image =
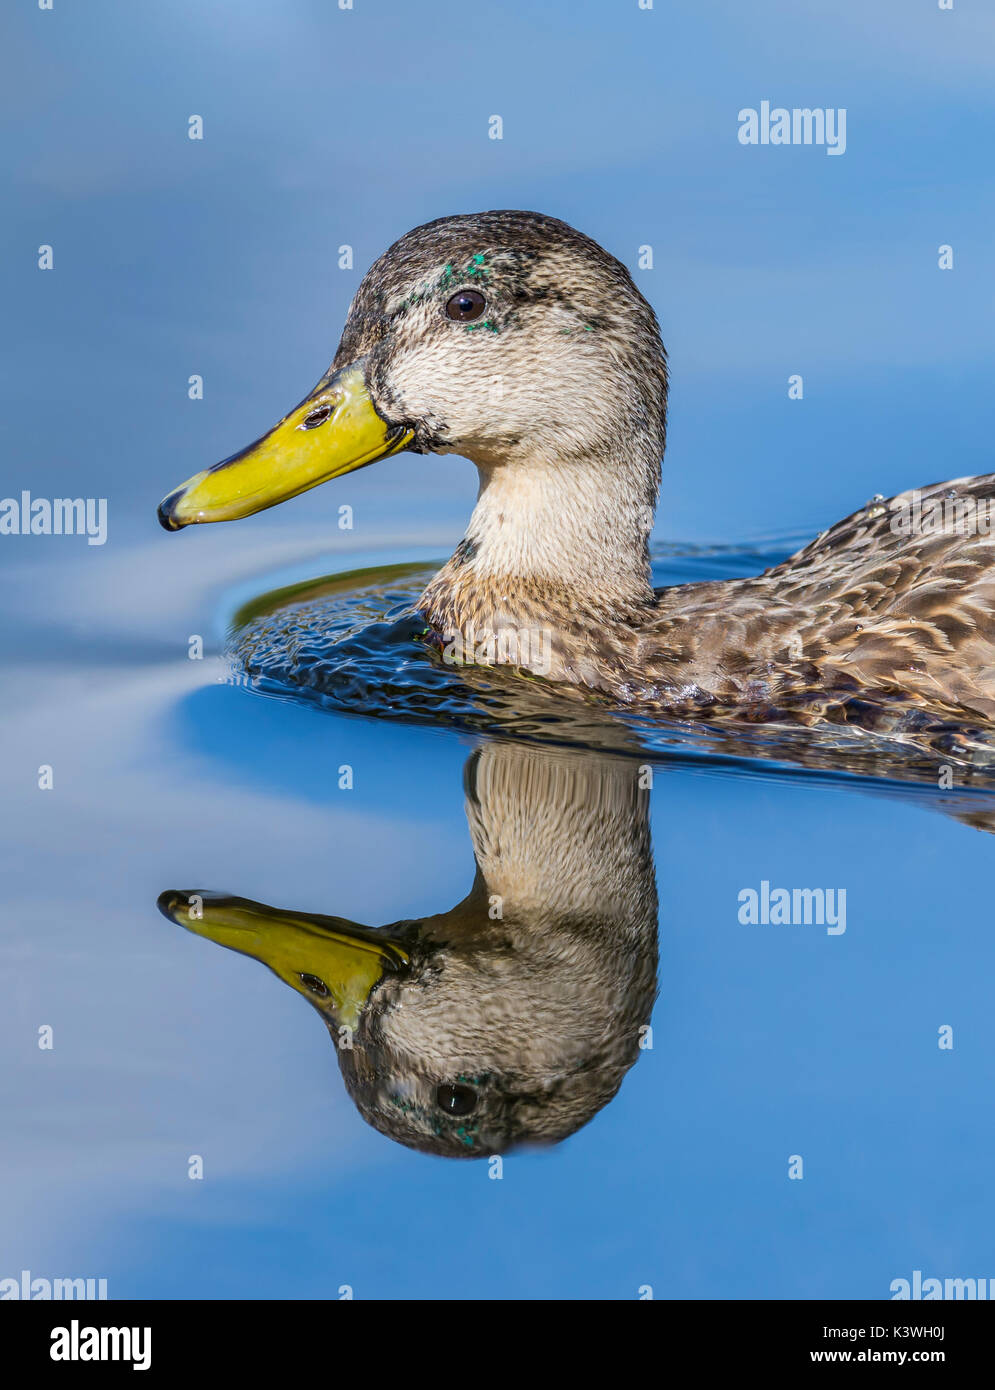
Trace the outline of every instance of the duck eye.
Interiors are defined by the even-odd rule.
[[[330,993],[328,986],[318,977],[314,975],[306,973],[300,973],[299,978],[303,986],[312,993],[320,997],[328,997]]]
[[[477,1101],[477,1093],[468,1086],[447,1084],[438,1087],[436,1091],[436,1104],[446,1113],[455,1116],[463,1116],[468,1114],[475,1108]]]
[[[324,423],[333,414],[334,404],[326,402],[318,406],[304,418],[299,427],[305,429],[313,429]]]
[[[464,322],[475,320],[483,313],[486,307],[486,302],[483,296],[479,292],[472,290],[461,290],[450,298],[446,305],[446,314],[451,319]]]

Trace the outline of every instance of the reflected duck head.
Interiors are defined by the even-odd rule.
[[[597,941],[567,930],[530,940],[521,923],[489,920],[486,901],[475,893],[449,915],[372,930],[340,918],[289,912],[247,899],[205,892],[164,892],[158,906],[170,920],[207,939],[262,962],[319,1011],[329,1031],[348,1092],[364,1118],[378,1131],[411,1148],[450,1157],[488,1157],[520,1146],[555,1144],[588,1122],[615,1095],[627,1070],[640,1055],[640,1042],[655,992],[655,954],[605,953]],[[472,921],[482,907],[487,927]]]
[[[347,1089],[364,1118],[380,1132],[416,1150],[455,1157],[488,1157],[520,1146],[555,1144],[583,1126],[611,1099],[642,1050],[656,989],[657,903],[647,820],[647,795],[632,760],[492,743],[471,756],[464,773],[466,805],[477,870],[470,893],[448,912],[374,929],[337,917],[287,911],[248,899],[205,892],[168,892],[158,899],[162,913],[191,932],[260,961],[316,1008],[329,1030]]]

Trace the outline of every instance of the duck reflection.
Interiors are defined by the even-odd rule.
[[[638,1055],[656,992],[657,900],[648,823],[648,797],[635,760],[493,742],[471,755],[464,772],[465,806],[477,868],[469,896],[447,912],[374,930],[337,917],[297,913],[214,892],[162,893],[158,906],[171,920],[203,937],[262,962],[318,1009],[330,1030],[347,1089],[364,1118],[382,1133],[414,1149],[454,1157],[485,1157],[525,1144],[555,1144],[583,1126],[613,1097]]]

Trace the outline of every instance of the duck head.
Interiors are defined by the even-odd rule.
[[[330,1033],[347,1090],[365,1119],[379,1131],[416,1150],[454,1157],[487,1157],[520,1145],[556,1143],[586,1123],[616,1092],[627,1070],[640,1055],[641,1029],[648,1022],[656,986],[656,897],[646,821],[646,794],[638,789],[636,764],[585,754],[568,756],[495,744],[471,758],[467,771],[467,806],[478,869],[469,896],[447,913],[374,930],[334,917],[288,912],[242,898],[207,893],[167,892],[158,901],[164,915],[198,935],[261,961],[319,1011]]]
[[[407,233],[370,268],[354,298],[334,362],[311,393],[260,440],[182,484],[162,501],[158,516],[167,529],[241,518],[400,451],[461,454],[479,466],[482,495],[466,538],[480,568],[514,570],[529,560],[561,578],[588,573],[605,549],[616,549],[620,534],[635,551],[640,585],[647,583],[639,557],[652,522],[665,436],[666,369],[656,318],[622,264],[589,238],[556,219],[529,212],[497,211],[443,218]]]

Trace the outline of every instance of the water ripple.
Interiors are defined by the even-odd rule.
[[[995,790],[995,735],[989,730],[934,723],[925,730],[880,732],[849,724],[801,727],[797,724],[748,724],[727,719],[691,720],[635,715],[575,689],[553,687],[509,669],[446,666],[424,640],[426,628],[414,605],[437,565],[407,564],[352,571],[270,591],[242,607],[232,619],[228,648],[238,681],[261,695],[352,715],[424,724],[493,736],[611,750],[662,761],[699,761],[780,775],[798,770],[815,777],[854,777],[892,784],[911,783],[960,796]],[[748,547],[660,545],[653,552],[654,581],[658,586],[753,574],[781,561],[806,538],[784,537]]]

